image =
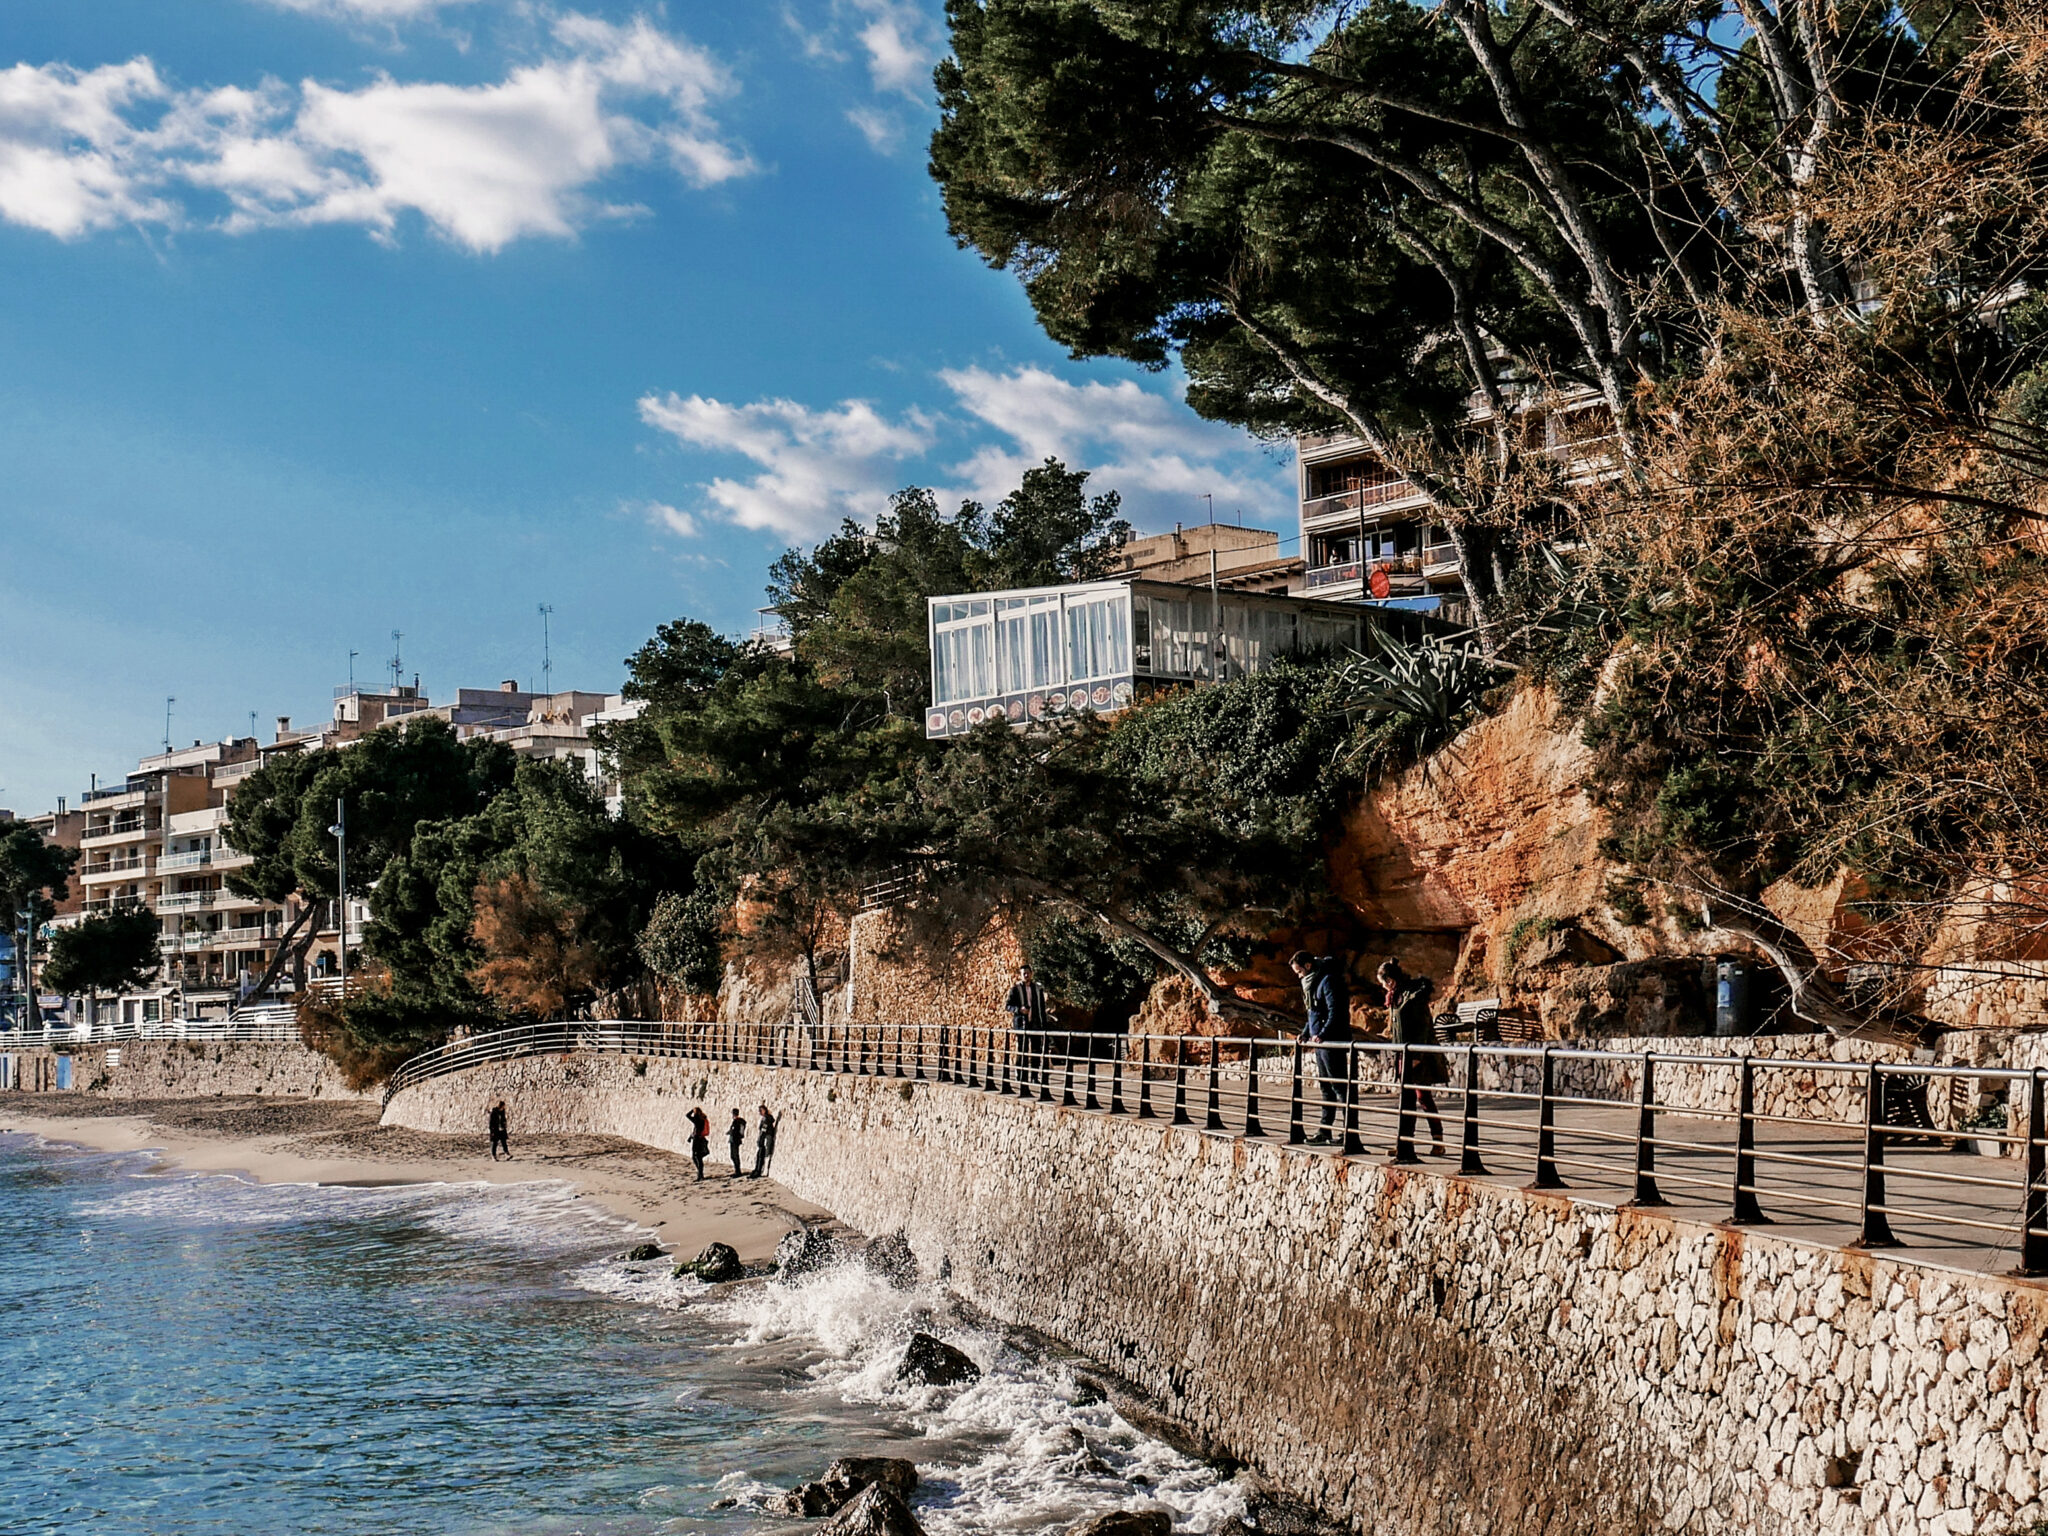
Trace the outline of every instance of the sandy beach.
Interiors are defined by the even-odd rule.
[[[730,1163],[714,1155],[700,1184],[688,1158],[618,1138],[597,1136],[523,1136],[513,1126],[511,1160],[491,1161],[483,1128],[474,1136],[437,1135],[378,1125],[378,1106],[364,1102],[232,1097],[198,1100],[113,1100],[77,1093],[0,1096],[0,1131],[30,1134],[94,1150],[156,1153],[162,1169],[235,1174],[266,1183],[357,1185],[551,1181],[565,1184],[641,1229],[680,1259],[694,1258],[711,1241],[729,1244],[750,1264],[768,1258],[783,1235],[801,1222],[830,1216],[767,1179],[733,1178]]]

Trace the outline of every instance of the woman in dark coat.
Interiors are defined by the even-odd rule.
[[[695,1167],[697,1180],[701,1181],[704,1177],[704,1165],[709,1149],[710,1120],[708,1116],[701,1107],[692,1107],[688,1116],[691,1129],[690,1144],[690,1155]]]
[[[1384,987],[1390,1037],[1396,1044],[1421,1046],[1438,1044],[1430,1007],[1435,985],[1428,977],[1410,977],[1395,960],[1389,959],[1378,969],[1378,978]],[[1443,1057],[1435,1051],[1416,1051],[1407,1055],[1407,1092],[1399,1109],[1404,1117],[1412,1115],[1419,1104],[1428,1122],[1433,1143],[1431,1156],[1446,1156],[1443,1128],[1432,1087],[1448,1084],[1448,1074]]]

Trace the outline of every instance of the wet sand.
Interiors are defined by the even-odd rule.
[[[769,1179],[733,1178],[730,1164],[714,1154],[700,1183],[688,1158],[611,1136],[522,1136],[513,1126],[511,1160],[491,1160],[486,1135],[441,1135],[378,1125],[378,1105],[364,1102],[228,1097],[200,1100],[115,1100],[79,1093],[0,1094],[0,1129],[101,1151],[155,1152],[162,1170],[240,1174],[264,1183],[341,1184],[562,1182],[641,1229],[679,1258],[694,1258],[708,1242],[728,1243],[750,1264],[767,1259],[783,1235],[801,1222],[829,1217]],[[743,1160],[751,1167],[751,1136]]]

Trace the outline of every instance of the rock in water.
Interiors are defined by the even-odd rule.
[[[868,1246],[863,1255],[866,1267],[899,1289],[909,1289],[917,1283],[918,1265],[904,1232],[898,1231],[877,1239]]]
[[[980,1367],[967,1355],[927,1333],[918,1332],[913,1334],[904,1358],[896,1373],[896,1380],[931,1386],[946,1386],[975,1382],[982,1374]]]
[[[1116,1511],[1097,1516],[1068,1527],[1063,1536],[1171,1536],[1171,1516],[1163,1510],[1145,1511]]]
[[[881,1486],[906,1502],[917,1486],[918,1478],[914,1464],[906,1459],[875,1457],[849,1457],[834,1460],[822,1478],[823,1485],[837,1496],[837,1504],[848,1502],[871,1486]]]
[[[925,1536],[922,1528],[901,1498],[879,1483],[868,1487],[821,1529],[825,1536]]]
[[[838,1496],[822,1482],[813,1481],[800,1484],[796,1487],[765,1501],[768,1509],[774,1512],[806,1517],[816,1517],[834,1513],[846,1502],[845,1498]]]
[[[646,1262],[660,1259],[665,1256],[662,1248],[657,1243],[647,1242],[639,1245],[628,1252],[625,1257],[628,1262]]]
[[[836,1258],[836,1247],[828,1234],[807,1227],[788,1233],[777,1246],[775,1261],[780,1277],[787,1280],[824,1268]]]
[[[741,1278],[744,1270],[736,1250],[724,1243],[711,1243],[700,1255],[695,1265],[696,1272],[701,1279],[711,1283],[720,1283]]]

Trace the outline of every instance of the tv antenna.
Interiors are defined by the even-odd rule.
[[[395,695],[399,691],[402,672],[402,631],[395,629],[390,632],[394,648],[393,655],[389,663],[393,678],[392,690]]]
[[[167,755],[171,750],[171,736],[170,731],[172,715],[172,707],[176,702],[174,696],[167,696],[165,700],[165,715],[163,745],[163,750]]]
[[[352,648],[348,653],[348,681],[349,686],[352,692],[355,684],[353,669],[355,661],[360,653]]]
[[[549,621],[554,610],[550,604],[542,603],[537,608],[543,622],[543,693],[552,693],[551,672],[551,654]]]

